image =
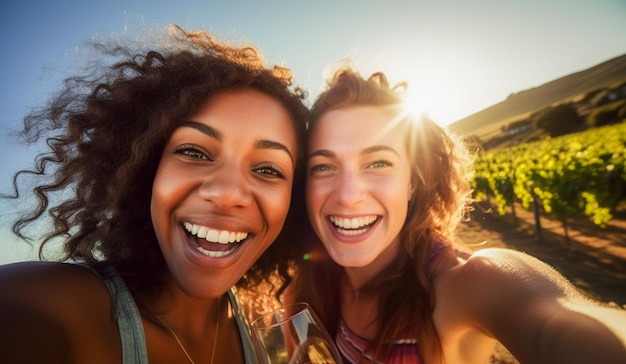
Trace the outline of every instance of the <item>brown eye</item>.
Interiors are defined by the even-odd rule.
[[[270,178],[274,178],[285,179],[285,175],[282,170],[278,166],[271,164],[269,165],[265,165],[255,169],[254,171],[266,177]]]
[[[191,159],[206,160],[211,160],[211,158],[205,152],[198,148],[191,145],[183,145],[175,149],[177,150],[174,153],[182,155]]]

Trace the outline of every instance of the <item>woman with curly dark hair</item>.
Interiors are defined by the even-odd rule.
[[[626,311],[601,306],[586,299],[556,271],[531,256],[507,249],[485,249],[469,254],[456,239],[455,231],[466,210],[470,195],[471,159],[462,142],[429,119],[407,112],[404,103],[405,83],[392,88],[383,72],[364,78],[351,67],[338,70],[312,107],[307,155],[306,201],[311,226],[315,233],[311,238],[308,258],[299,269],[290,299],[309,302],[335,340],[345,363],[487,363],[498,339],[523,363],[626,363]]]
[[[228,363],[256,361],[240,302],[242,296],[272,305],[290,280],[295,248],[292,221],[302,221],[301,159],[307,109],[303,104],[304,92],[291,84],[291,71],[280,66],[267,67],[258,50],[251,46],[235,47],[219,42],[204,31],[189,32],[172,25],[169,36],[146,45],[96,44],[102,62],[91,64],[85,76],[68,78],[62,91],[45,107],[30,114],[25,120],[24,136],[32,140],[46,140],[50,151],[38,157],[36,169],[15,174],[16,198],[20,198],[18,183],[24,176],[51,177],[33,189],[39,203],[33,212],[20,218],[12,228],[21,238],[28,238],[28,228],[48,215],[54,224],[41,246],[62,239],[64,262],[23,262],[0,266],[0,362],[75,362],[104,363],[181,362]]]

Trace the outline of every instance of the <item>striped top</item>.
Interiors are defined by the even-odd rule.
[[[341,317],[339,324],[335,340],[343,360],[344,364],[369,363],[384,363],[379,361],[373,361],[366,351],[370,344],[369,340],[361,337],[356,334],[350,329]],[[419,348],[416,339],[409,335],[404,335],[403,337],[395,341],[391,354],[384,362],[386,364],[417,364],[424,363],[419,353]]]

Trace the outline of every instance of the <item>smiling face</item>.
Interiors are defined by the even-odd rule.
[[[282,229],[289,208],[297,150],[295,132],[289,115],[280,103],[262,92],[250,89],[240,91],[223,92],[209,98],[180,126],[173,132],[164,149],[153,185],[151,205],[151,216],[158,241],[170,271],[179,286],[190,295],[197,297],[214,297],[222,294],[237,282],[271,244]]]
[[[406,218],[408,204],[411,194],[411,169],[406,149],[404,132],[401,126],[389,127],[393,114],[381,107],[359,106],[333,110],[323,115],[315,126],[310,137],[307,165],[307,207],[312,226],[334,261],[343,266],[356,268],[369,267],[378,271],[391,262],[399,249],[398,236]]]

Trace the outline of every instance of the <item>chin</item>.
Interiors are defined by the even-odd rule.
[[[357,268],[364,267],[370,264],[374,260],[370,257],[351,256],[339,255],[332,255],[331,253],[331,258],[338,264],[344,267],[349,268]]]

